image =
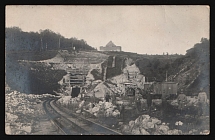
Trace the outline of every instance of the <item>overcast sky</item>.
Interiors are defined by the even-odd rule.
[[[18,26],[24,31],[33,31],[35,32],[40,30],[49,29],[62,35],[67,38],[75,37],[79,39],[84,39],[90,45],[97,48],[100,46],[104,46],[111,40],[118,46],[122,46],[122,50],[125,51],[136,52],[142,54],[161,54],[164,52],[185,54],[187,49],[191,48],[194,44],[199,42],[202,37],[209,38],[209,15],[210,11],[208,6],[6,6],[6,27]]]

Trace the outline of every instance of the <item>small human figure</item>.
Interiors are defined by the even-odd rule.
[[[147,109],[150,115],[151,111],[152,99],[153,98],[152,95],[153,97],[153,92],[150,90],[148,90],[146,95],[147,97],[147,103],[148,109]]]
[[[125,108],[123,103],[121,104],[119,104],[120,117],[124,122],[124,114]]]
[[[163,119],[166,115],[167,111],[167,104],[168,106],[167,99],[171,96],[169,94],[165,94],[165,91],[163,91],[162,98],[162,105],[161,112]]]
[[[95,103],[92,103],[92,108],[96,107],[95,106]]]
[[[142,111],[144,107],[144,103],[145,91],[144,90],[140,90],[140,104],[141,108],[140,106],[141,111]]]
[[[135,97],[135,103],[136,113],[139,114],[140,110],[140,106],[141,106],[139,94],[137,92],[137,95]]]
[[[183,110],[186,104],[187,100],[187,98],[182,89],[179,95],[178,94],[177,100],[179,105],[178,108],[181,112],[182,115],[182,110]]]
[[[116,97],[114,93],[111,95],[112,100],[112,104],[114,104],[115,106],[116,102]]]
[[[201,88],[199,93],[198,96],[199,111],[199,114],[200,116],[204,114],[203,112],[204,112],[206,104],[207,104],[207,96],[206,92],[203,92],[203,88]]]
[[[110,98],[110,96],[107,92],[105,96],[105,101],[108,102],[109,102]]]

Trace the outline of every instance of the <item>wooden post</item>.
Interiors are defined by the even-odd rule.
[[[167,81],[167,70],[166,72],[166,83]]]
[[[59,50],[60,48],[60,37],[59,39]]]

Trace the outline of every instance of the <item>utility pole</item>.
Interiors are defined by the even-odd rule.
[[[43,50],[43,46],[42,39],[41,37],[41,46],[40,50],[42,51]]]
[[[166,72],[166,83],[167,81],[167,70]]]
[[[59,50],[60,48],[60,37],[59,39]]]

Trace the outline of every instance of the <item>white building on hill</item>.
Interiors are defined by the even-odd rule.
[[[117,46],[111,41],[108,43],[107,44],[104,48],[104,46],[100,46],[100,51],[121,51],[121,46]]]

